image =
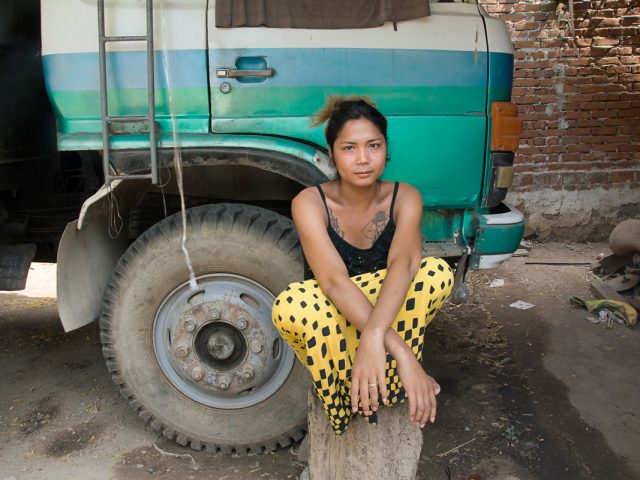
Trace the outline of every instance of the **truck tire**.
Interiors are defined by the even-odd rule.
[[[195,290],[190,286],[187,264],[181,250],[182,222],[179,214],[168,217],[145,232],[129,247],[116,266],[105,293],[100,323],[102,347],[107,366],[122,394],[145,422],[168,438],[195,449],[240,453],[270,451],[302,438],[306,425],[309,376],[292,351],[281,339],[271,321],[271,306],[276,295],[290,283],[302,278],[302,256],[296,231],[290,219],[261,208],[236,204],[198,206],[187,211],[187,245],[198,284]]]

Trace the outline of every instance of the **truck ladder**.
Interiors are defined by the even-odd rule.
[[[99,61],[100,75],[100,87],[102,118],[103,159],[104,181],[109,186],[114,179],[137,179],[146,178],[151,179],[153,184],[158,184],[158,168],[156,130],[156,115],[154,73],[153,16],[153,0],[146,0],[146,35],[136,36],[106,36],[105,31],[105,0],[98,0]],[[108,101],[106,43],[111,42],[129,42],[131,41],[146,42],[147,50],[147,71],[148,111],[147,116],[109,116]],[[112,175],[110,168],[110,136],[112,123],[144,123],[149,122],[150,160],[151,172],[147,174],[134,174]]]

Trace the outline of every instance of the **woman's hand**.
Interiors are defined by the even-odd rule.
[[[361,335],[357,352],[352,368],[351,399],[353,413],[357,411],[359,400],[362,404],[364,415],[371,415],[370,404],[374,412],[378,409],[379,390],[383,404],[387,402],[388,394],[386,386],[386,371],[385,367],[386,357],[384,342],[384,332],[365,329]]]
[[[410,420],[420,425],[420,429],[424,427],[428,421],[435,422],[436,414],[436,397],[440,392],[440,386],[433,378],[426,373],[416,358],[411,354],[396,359],[398,372],[406,393],[409,400]]]

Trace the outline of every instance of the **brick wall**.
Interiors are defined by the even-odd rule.
[[[490,14],[505,21],[510,31],[515,51],[515,64],[513,98],[524,121],[524,132],[516,159],[516,175],[509,199],[524,211],[528,221],[527,234],[548,238],[601,239],[606,237],[614,225],[624,218],[640,218],[640,0],[573,1],[574,17],[571,22],[569,1],[478,0]]]

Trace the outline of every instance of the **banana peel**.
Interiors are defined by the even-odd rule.
[[[586,301],[578,297],[574,296],[570,298],[571,304],[575,306],[585,308],[590,312],[598,311],[604,309],[610,310],[618,313],[623,317],[627,326],[632,328],[636,325],[638,318],[638,314],[632,306],[624,302],[616,300],[604,299]]]

